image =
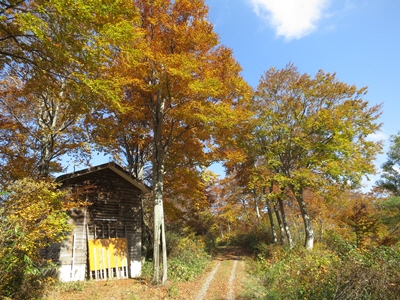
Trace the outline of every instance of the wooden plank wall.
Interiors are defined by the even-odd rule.
[[[68,179],[64,182],[63,186],[74,192],[78,191],[84,187],[89,185],[93,187],[91,192],[84,196],[90,204],[86,209],[74,209],[69,212],[74,229],[70,237],[61,244],[59,260],[59,264],[64,266],[64,273],[67,265],[71,265],[72,261],[72,256],[74,253],[74,264],[76,269],[84,265],[87,271],[88,256],[87,253],[87,239],[106,238],[122,238],[126,237],[128,242],[128,259],[132,261],[141,261],[141,226],[142,216],[140,195],[141,197],[141,191],[109,169],[106,169],[75,178]],[[73,251],[73,242],[75,245],[75,251]]]

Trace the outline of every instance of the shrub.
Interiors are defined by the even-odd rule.
[[[45,181],[34,181],[30,179],[23,179],[7,187],[7,192],[2,194],[0,213],[0,296],[18,299],[30,299],[39,297],[44,286],[52,280],[47,274],[52,265],[41,257],[40,251],[51,244],[62,241],[66,232],[70,229],[67,222],[68,218],[64,210],[62,199],[64,194],[58,190],[55,184]]]
[[[152,259],[148,259],[150,260],[146,260],[142,265],[141,274],[142,272],[141,276],[150,280],[152,278],[153,270],[153,263]]]
[[[184,237],[182,237],[176,233],[169,233],[167,236],[167,243],[169,250],[169,260],[168,264],[169,278],[179,281],[188,281],[193,279],[197,276],[202,273],[205,267],[211,258],[205,251],[205,243],[198,237],[197,237],[192,233],[186,233]]]
[[[332,231],[328,231],[324,239],[324,243],[328,249],[332,250],[336,253],[341,257],[345,256],[348,253],[356,249],[356,244],[350,242],[341,236]]]
[[[400,253],[398,249],[382,246],[370,249],[369,251],[363,251],[355,250],[347,254],[342,260],[337,271],[337,285],[336,292],[333,299],[341,300],[354,299],[395,299],[399,296],[400,276],[399,261],[400,263]]]
[[[231,238],[230,244],[233,245],[238,246],[250,253],[252,253],[256,255],[260,254],[264,256],[266,252],[271,239],[270,238],[269,228],[264,225],[259,225],[251,228],[252,229],[245,233],[240,233],[235,236]]]
[[[302,248],[290,250],[275,247],[269,251],[269,258],[259,255],[252,269],[254,277],[259,279],[259,283],[263,286],[263,293],[260,294],[260,289],[253,291],[252,299],[260,299],[257,295],[262,295],[262,299],[330,299],[339,300],[362,299],[394,299],[398,298],[400,279],[400,270],[397,265],[400,260],[400,253],[398,249],[386,247],[379,247],[373,248],[368,251],[362,251],[358,249],[351,249],[346,246],[344,251],[342,244],[339,248],[341,252],[336,252],[316,245],[315,249],[310,251]]]
[[[190,232],[184,229],[185,233],[179,233],[172,231],[167,232],[166,236],[167,242],[168,266],[168,278],[174,281],[190,281],[202,273],[207,264],[210,260],[210,256],[206,251],[206,245],[201,238]],[[142,264],[142,275],[144,278],[151,279],[153,272],[153,264],[151,258]]]
[[[266,271],[264,284],[268,286],[269,292],[273,295],[278,295],[283,299],[327,299],[333,292],[335,288],[335,270],[338,259],[332,251],[314,249],[316,250],[310,251],[302,248],[277,252],[270,260],[271,265],[269,271]]]
[[[218,232],[215,230],[210,230],[210,231],[206,233],[206,234],[203,238],[205,245],[205,250],[209,255],[213,255],[214,252],[217,246],[217,244]]]

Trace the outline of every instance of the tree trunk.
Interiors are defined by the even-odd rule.
[[[131,175],[132,175],[137,179],[143,182],[144,160],[144,152],[141,148],[138,141],[135,142],[137,143],[134,147],[129,141],[129,137],[124,135],[123,140],[124,140],[125,156],[128,163],[128,169]]]
[[[282,220],[286,235],[290,249],[293,248],[293,240],[291,234],[290,229],[287,222],[286,216],[282,199],[278,199],[278,202],[282,218]]]
[[[260,196],[257,196],[257,194],[255,190],[253,191],[254,199],[254,208],[257,221],[259,222],[260,218],[259,205],[258,206],[259,202]]]
[[[163,271],[161,283],[163,285],[165,285],[167,280],[167,274],[168,270],[167,265],[167,257],[166,238],[165,223],[164,214],[163,214],[161,226],[162,244],[162,253]]]
[[[241,199],[242,204],[248,221],[250,224],[250,219],[249,214],[247,209],[246,204],[244,199]]]
[[[276,216],[277,221],[280,231],[280,244],[283,245],[284,245],[285,230],[284,229],[282,221],[277,204],[278,203],[274,203],[273,206],[274,211]]]
[[[144,200],[144,196],[141,196],[141,207],[142,215],[141,213],[142,220],[142,224],[141,229],[142,227],[142,232],[141,241],[142,239],[141,248],[141,260],[142,266],[143,266],[145,262],[148,249],[149,240],[151,240],[150,235],[150,229],[145,219]]]
[[[164,161],[164,148],[162,138],[162,131],[164,116],[164,103],[160,91],[157,96],[156,103],[153,113],[153,132],[154,136],[153,149],[153,176],[154,210],[154,236],[153,259],[153,269],[154,267],[153,282],[156,284],[165,284],[167,279],[167,259],[164,221],[163,198],[164,168],[165,168]],[[162,262],[163,272],[162,277],[160,277],[161,258]],[[162,251],[162,257],[160,254],[160,246]]]
[[[266,205],[270,222],[272,237],[274,245],[275,244],[277,244],[277,235],[276,230],[273,219],[273,215],[272,211],[271,206],[268,200],[266,201]]]
[[[165,237],[162,231],[164,228],[162,223],[163,217],[163,209],[162,188],[162,183],[156,182],[154,189],[154,234],[153,259],[154,267],[153,282],[156,284],[160,284],[162,281],[160,275],[161,258],[160,251],[160,247],[162,246],[161,241],[161,237]],[[163,251],[165,249],[161,248]]]
[[[44,134],[40,139],[40,156],[38,168],[38,172],[40,176],[44,177],[48,177],[50,172],[50,162],[52,158],[54,141],[51,135],[49,134]]]
[[[313,249],[314,241],[314,233],[310,216],[306,207],[306,204],[303,198],[303,194],[301,190],[299,194],[295,193],[294,189],[292,189],[293,192],[299,205],[301,214],[303,219],[305,232],[305,241],[304,245],[306,249]]]
[[[54,150],[54,134],[57,122],[59,109],[59,104],[56,100],[48,99],[48,95],[44,94],[43,97],[43,102],[40,103],[39,110],[39,115],[38,122],[40,133],[39,139],[40,147],[40,154],[38,166],[38,172],[40,176],[44,177],[48,177],[50,172],[50,162],[52,158]],[[62,97],[62,92],[60,94]]]

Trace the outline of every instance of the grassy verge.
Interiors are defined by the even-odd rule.
[[[241,299],[334,299],[338,300],[363,299],[395,299],[399,296],[400,276],[400,270],[398,266],[400,261],[400,253],[398,248],[380,247],[362,251],[356,249],[352,249],[344,253],[337,252],[330,249],[315,249],[311,251],[303,249],[286,250],[281,248],[272,247],[267,255],[260,255],[248,264],[248,277],[245,290],[241,295]]]

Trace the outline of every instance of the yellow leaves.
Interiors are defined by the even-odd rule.
[[[191,82],[188,87],[193,94],[202,95],[207,95],[211,97],[216,98],[219,96],[221,90],[220,90],[222,86],[220,81],[216,78],[209,78],[205,80],[196,80]]]
[[[241,114],[236,114],[234,109],[240,99],[247,98],[243,94],[248,92],[248,86],[240,75],[240,66],[234,59],[231,50],[218,45],[218,37],[207,17],[208,8],[202,0],[157,1],[93,0],[52,0],[27,2],[27,5],[40,5],[34,14],[21,14],[18,20],[24,30],[34,34],[32,46],[41,56],[36,63],[41,64],[36,74],[23,74],[32,79],[23,93],[41,100],[43,91],[49,92],[62,103],[71,106],[71,111],[63,111],[67,117],[72,114],[71,120],[80,120],[83,113],[107,110],[116,112],[116,117],[109,120],[93,119],[103,123],[100,130],[109,136],[98,138],[102,142],[116,146],[118,133],[123,133],[129,143],[146,147],[151,142],[155,100],[158,96],[164,101],[166,109],[161,119],[163,126],[163,142],[171,144],[165,146],[170,150],[171,168],[187,163],[193,168],[205,166],[209,163],[211,155],[205,153],[205,141],[211,141],[211,136],[220,128],[219,136],[221,140],[231,135]],[[31,217],[46,209],[38,204],[19,211],[16,215],[27,222],[34,221]],[[40,203],[46,203],[48,195],[40,199]],[[39,106],[44,104],[37,101],[33,104]],[[70,150],[56,148],[61,152]],[[27,197],[21,203],[28,203]],[[113,121],[119,125],[113,127]]]
[[[367,158],[366,153],[371,154],[379,148],[379,144],[369,143],[362,138],[367,135],[377,130],[380,125],[373,123],[380,114],[378,106],[368,108],[368,103],[358,97],[366,92],[366,88],[358,89],[354,86],[348,85],[337,80],[335,74],[325,73],[321,71],[313,78],[306,74],[301,75],[293,65],[289,64],[284,70],[269,69],[262,78],[255,94],[256,107],[254,111],[258,110],[259,134],[268,149],[266,153],[270,161],[281,162],[273,165],[280,172],[287,174],[296,174],[297,179],[306,184],[312,184],[312,180],[305,180],[309,175],[300,175],[307,170],[310,175],[321,177],[314,186],[328,179],[345,184],[350,181],[357,182],[360,174],[366,171],[366,167],[371,158]]]
[[[202,176],[201,177],[205,184],[205,185],[209,185],[214,183],[218,178],[218,175],[213,172],[209,170],[205,170],[202,174]]]
[[[238,149],[230,148],[232,149],[225,149],[223,153],[224,153],[224,158],[229,162],[228,165],[242,162],[245,160],[246,156],[242,150]]]
[[[17,296],[17,298],[25,299],[27,295],[32,295],[32,286],[28,283],[33,283],[36,289],[42,278],[43,273],[49,262],[42,257],[40,252],[51,244],[58,243],[64,239],[65,235],[70,229],[67,221],[68,217],[63,210],[63,204],[62,200],[64,193],[57,190],[57,185],[48,181],[35,181],[31,179],[25,179],[16,181],[7,187],[7,191],[0,194],[1,199],[0,214],[0,290],[9,292],[15,290],[25,289],[30,293],[22,294],[22,298]]]
[[[44,266],[48,266],[49,261],[42,258],[40,251],[51,244],[61,242],[70,228],[67,222],[68,217],[63,210],[63,205],[62,200],[64,193],[56,190],[56,184],[46,181],[35,181],[31,179],[23,179],[15,182],[7,187],[7,192],[0,195],[3,199],[0,209],[0,290],[13,291],[15,292],[25,288],[29,293],[24,296],[32,295],[32,286],[24,287],[31,282],[37,288],[43,274]]]
[[[362,248],[377,242],[377,235],[385,233],[385,227],[378,219],[378,210],[374,203],[376,200],[369,196],[355,193],[353,194],[347,194],[346,205],[341,210],[340,218],[342,222],[350,227],[355,234],[357,247]]]
[[[16,247],[21,247],[20,249],[26,251],[28,255],[32,255],[49,243],[59,241],[63,238],[63,234],[68,230],[67,217],[64,211],[63,199],[64,193],[56,190],[56,184],[45,181],[34,181],[30,179],[23,179],[7,187],[8,194],[2,208],[2,213],[6,215],[6,222],[17,228],[19,233],[19,239]]]
[[[18,14],[16,17],[16,21],[21,24],[21,30],[25,31],[27,33],[32,32],[38,37],[41,39],[45,39],[46,37],[46,31],[48,28],[47,24],[42,20],[30,13],[25,13],[27,14]]]

